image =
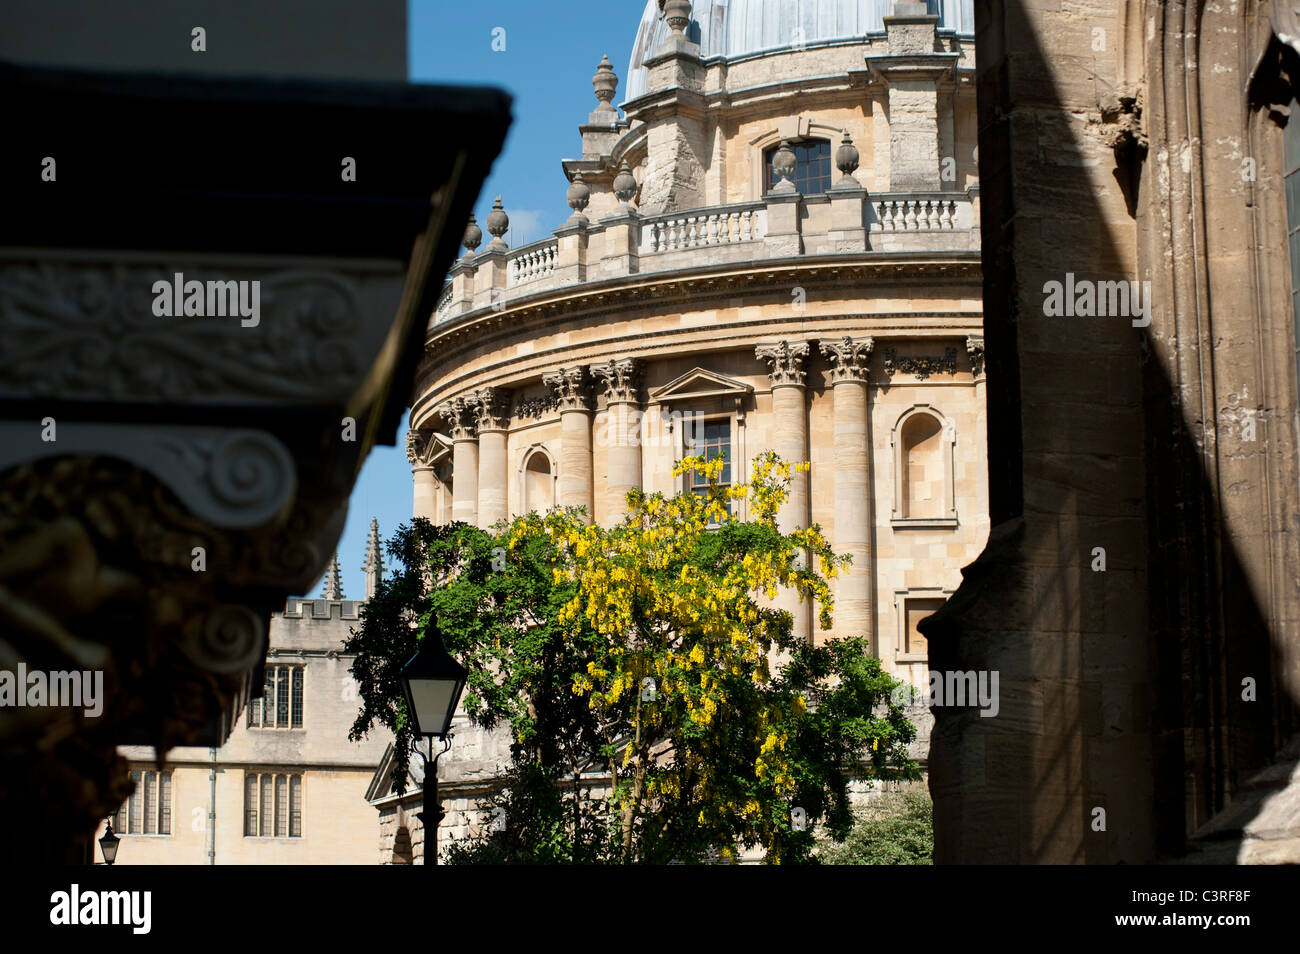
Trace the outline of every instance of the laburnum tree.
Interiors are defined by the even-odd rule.
[[[736,857],[739,849],[760,848],[769,862],[808,861],[817,824],[841,838],[852,824],[847,787],[853,778],[917,778],[906,748],[915,731],[894,701],[897,686],[859,636],[813,646],[793,643],[791,615],[773,605],[779,591],[788,587],[816,606],[822,629],[830,628],[833,605],[829,580],[848,569],[849,558],[834,554],[818,526],[781,533],[775,517],[788,494],[791,465],[770,452],[755,458],[747,485],[720,486],[721,459],[685,458],[674,472],[706,475],[708,493],[628,494],[628,514],[612,528],[589,525],[576,509],[520,516],[497,537],[462,525],[421,529],[396,543],[420,537],[423,553],[375,598],[409,605],[367,610],[350,646],[364,702],[354,735],[378,719],[402,734],[401,696],[385,676],[395,656],[415,647],[407,620],[418,619],[418,633],[437,633],[471,671],[465,710],[482,725],[508,724],[515,740],[508,788],[498,799],[509,824],[458,851],[467,860],[666,862]],[[413,601],[408,583],[421,578],[432,583]],[[589,791],[598,778],[607,797],[593,802]]]

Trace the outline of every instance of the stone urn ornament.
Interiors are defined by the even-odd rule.
[[[566,193],[566,200],[573,212],[569,219],[568,224],[575,225],[585,225],[589,221],[584,213],[590,198],[590,188],[585,182],[581,171],[577,171]]]
[[[621,211],[632,211],[630,203],[635,196],[638,188],[637,183],[626,160],[621,163],[620,171],[613,181],[613,189],[615,196],[621,201]]]
[[[471,211],[468,223],[463,236],[462,243],[466,250],[465,259],[471,259],[475,256],[475,252],[482,240],[482,231],[476,221],[475,215]]]
[[[836,167],[841,173],[841,177],[837,185],[843,187],[856,187],[860,185],[853,174],[859,166],[860,155],[850,136],[849,132],[845,128],[841,143],[836,150],[835,157]]]
[[[489,233],[495,238],[487,245],[487,250],[502,249],[507,249],[508,245],[502,238],[509,229],[509,218],[503,208],[501,196],[496,196],[493,207],[488,216],[486,222]]]
[[[667,24],[674,33],[680,34],[684,33],[690,23],[692,5],[689,0],[669,0],[660,4]]]
[[[773,170],[779,181],[772,188],[772,192],[792,192],[796,190],[793,180],[796,170],[796,158],[787,140],[783,140],[773,156]]]
[[[613,111],[612,102],[618,83],[619,78],[614,71],[608,56],[604,54],[592,79],[592,84],[599,103],[598,109]]]

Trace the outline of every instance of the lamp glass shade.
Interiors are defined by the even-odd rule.
[[[413,720],[415,733],[422,736],[444,737],[449,729],[468,675],[467,671],[447,653],[440,640],[434,639],[411,658],[402,670],[401,681],[409,712]]]
[[[105,864],[110,865],[114,864],[120,839],[113,831],[110,823],[107,827],[105,833],[99,840],[100,845]]]

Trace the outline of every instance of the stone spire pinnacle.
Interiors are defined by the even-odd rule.
[[[382,543],[380,538],[377,518],[372,518],[368,538],[365,562],[362,568],[365,575],[365,599],[369,600],[374,595],[379,580],[383,573]]]
[[[337,551],[333,555],[325,577],[322,597],[327,600],[345,600],[341,579],[341,571]]]

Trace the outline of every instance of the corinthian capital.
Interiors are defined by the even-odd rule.
[[[584,366],[572,366],[567,368],[561,368],[543,377],[543,383],[552,390],[561,411],[590,409],[591,384]]]
[[[479,432],[489,429],[496,430],[507,429],[510,418],[511,392],[505,389],[493,387],[485,387],[477,390],[474,394],[476,402],[476,424]]]
[[[780,342],[761,344],[756,347],[755,353],[757,357],[767,362],[769,369],[769,381],[772,386],[785,385],[803,386],[805,382],[805,365],[809,350],[808,342],[803,341],[792,343],[781,341]]]
[[[591,374],[604,382],[605,395],[608,402],[637,402],[639,398],[639,387],[645,363],[636,359],[626,358],[590,366]]]
[[[447,423],[448,433],[453,440],[474,439],[478,404],[477,397],[469,397],[456,397],[438,406],[437,412]]]
[[[826,374],[829,383],[834,384],[844,381],[866,381],[871,354],[874,346],[874,338],[868,337],[856,339],[846,336],[837,340],[825,340],[820,343],[820,351],[828,359],[830,366]]]

